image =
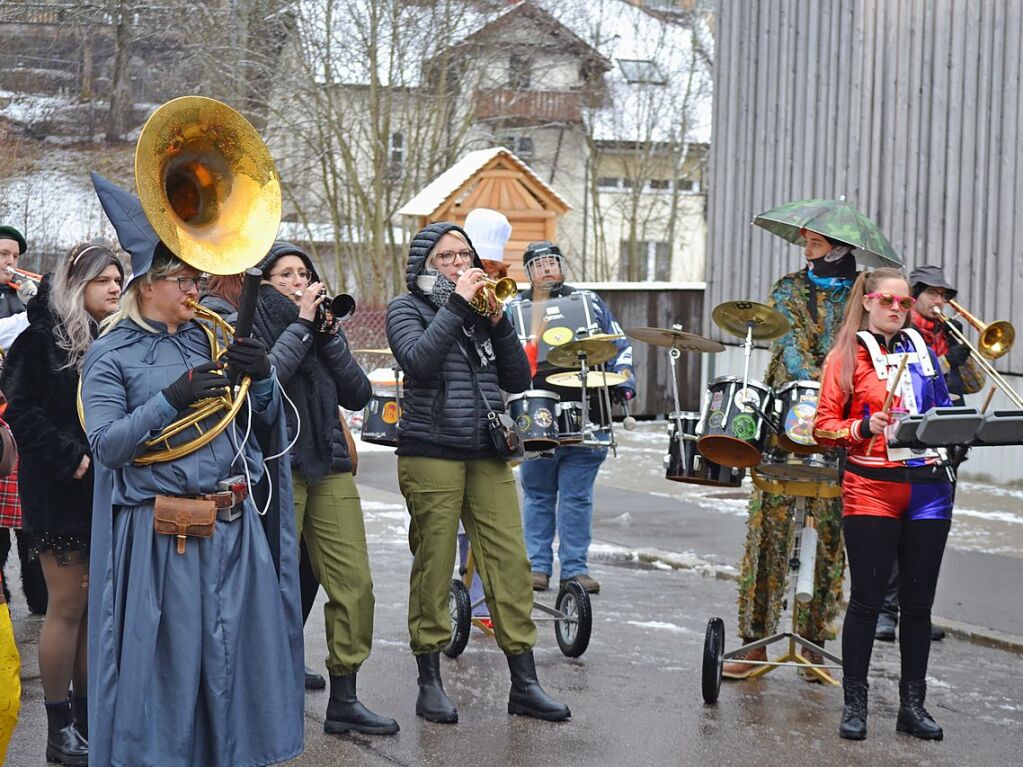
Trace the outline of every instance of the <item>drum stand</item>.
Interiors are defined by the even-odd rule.
[[[681,352],[677,347],[673,346],[668,349],[672,382],[672,390],[674,405],[673,415],[676,425],[674,436],[679,442],[681,460],[683,466],[687,465],[688,457],[685,452],[687,448],[685,439],[683,439],[683,430],[681,418],[681,409],[678,392],[677,367]],[[682,326],[678,324],[674,324],[672,328],[681,331]]]
[[[791,631],[783,631],[750,643],[728,652],[724,652],[724,624],[720,618],[712,618],[708,624],[704,652],[703,675],[703,694],[705,702],[714,703],[717,699],[721,681],[721,672],[724,661],[753,666],[754,670],[745,679],[757,679],[782,666],[792,666],[805,669],[823,683],[839,686],[840,682],[824,672],[824,669],[842,669],[841,658],[799,634],[797,628],[799,605],[797,598],[797,580],[801,559],[800,541],[808,517],[805,506],[807,497],[837,497],[839,489],[836,485],[813,482],[785,482],[784,493],[796,496],[793,524],[794,533],[789,562],[791,586],[790,604],[792,615]],[[751,650],[762,648],[788,640],[788,648],[782,656],[773,661],[748,660],[743,656]],[[832,663],[813,663],[801,651],[810,649]]]
[[[580,367],[581,413],[582,429],[581,433],[582,441],[577,445],[588,447],[609,447],[613,455],[617,458],[617,444],[615,440],[609,390],[604,377],[605,385],[599,388],[598,401],[601,418],[607,418],[610,440],[608,444],[596,438],[594,424],[590,422],[589,411],[588,388],[587,384],[589,369],[586,352],[580,350],[578,357]],[[599,371],[602,375],[606,372],[602,366]]]

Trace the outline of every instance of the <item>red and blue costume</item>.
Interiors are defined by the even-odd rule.
[[[883,337],[875,336],[877,344],[874,355],[862,338],[858,347],[851,394],[840,390],[840,366],[831,359],[824,369],[814,431],[818,444],[847,448],[847,461],[842,483],[844,516],[867,515],[911,519],[951,519],[953,488],[950,475],[937,457],[915,457],[902,461],[890,460],[883,434],[874,439],[869,428],[869,417],[883,408],[888,391],[888,379],[879,377],[879,368],[887,367],[890,376],[902,354],[912,355],[903,375],[911,381],[916,412],[923,413],[932,407],[952,406],[950,396],[933,351],[926,349],[927,361],[922,361],[913,340],[904,332],[899,332],[889,346]],[[892,402],[893,407],[904,406],[904,398],[897,393]],[[878,348],[886,359],[876,358]]]

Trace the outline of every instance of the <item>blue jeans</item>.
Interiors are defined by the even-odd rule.
[[[533,571],[552,574],[553,564],[552,545],[556,528],[559,539],[560,578],[565,579],[587,573],[587,555],[591,539],[594,483],[600,466],[607,456],[607,448],[559,447],[552,458],[540,458],[523,462],[519,468],[524,497],[523,522],[527,553]]]

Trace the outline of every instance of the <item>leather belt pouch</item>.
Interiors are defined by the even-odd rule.
[[[154,528],[156,533],[175,536],[177,540],[177,554],[184,554],[187,537],[209,538],[213,535],[217,517],[216,503],[212,500],[191,499],[160,495],[155,497],[154,510]]]

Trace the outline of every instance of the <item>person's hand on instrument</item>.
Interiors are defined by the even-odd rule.
[[[197,401],[204,399],[223,395],[228,387],[228,380],[220,370],[216,362],[208,361],[186,371],[174,382],[162,390],[163,395],[175,410],[180,411]]]
[[[271,366],[265,345],[258,339],[251,337],[235,338],[223,356],[231,370],[249,376],[254,380],[264,380],[270,376]]]
[[[635,392],[632,388],[620,385],[612,388],[612,398],[616,404],[623,405],[635,397]]]
[[[484,283],[485,279],[485,274],[481,268],[474,267],[463,271],[456,283],[455,292],[462,296],[466,301],[471,302],[473,298]]]
[[[870,415],[869,422],[869,427],[872,435],[879,435],[883,434],[885,428],[892,420],[890,415],[882,411],[878,411]]]
[[[299,317],[310,322],[314,322],[318,307],[326,298],[323,284],[319,282],[313,282],[301,289],[302,295],[298,298],[299,312]]]
[[[958,367],[964,365],[970,355],[970,349],[964,345],[949,347],[945,357],[951,367]]]
[[[86,473],[92,460],[88,455],[84,455],[81,460],[73,475],[73,479],[77,480],[82,478]]]

